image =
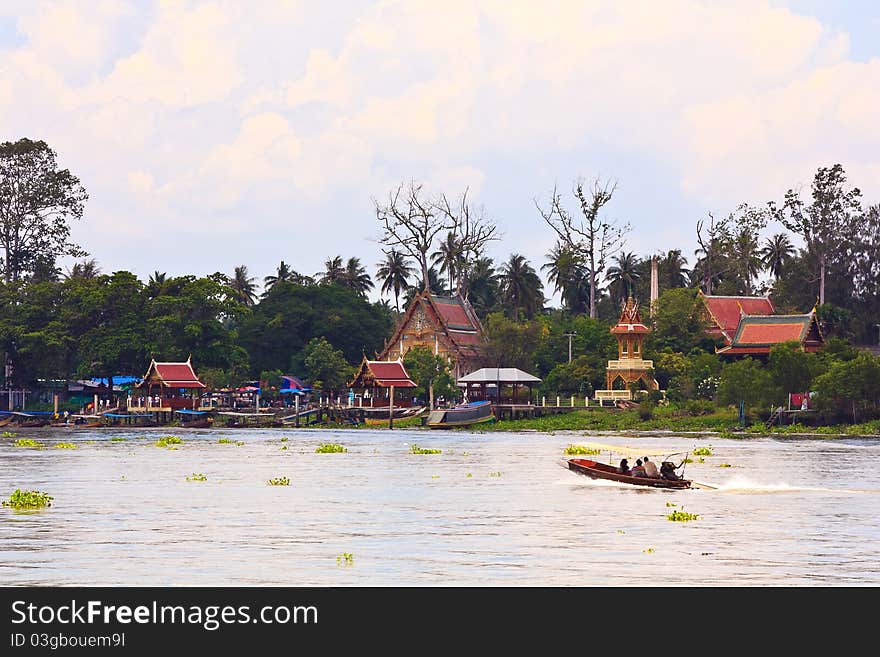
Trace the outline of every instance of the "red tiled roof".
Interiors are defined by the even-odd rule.
[[[410,379],[402,363],[398,361],[368,361],[368,367],[375,378],[392,380],[399,379]]]
[[[732,338],[738,327],[742,314],[749,315],[770,315],[775,311],[769,297],[723,296],[701,295],[712,319],[719,325],[710,327],[710,333],[714,328],[716,333],[720,330]]]
[[[803,322],[798,323],[760,324],[744,325],[736,339],[736,345],[739,346],[749,344],[761,344],[780,343],[790,341],[800,341],[804,326]]]
[[[377,385],[384,387],[401,387],[408,388],[417,387],[415,383],[408,379],[404,380],[398,379],[388,379],[375,379]]]
[[[200,381],[194,371],[190,362],[167,362],[159,363],[153,360],[144,379],[138,387],[143,388],[148,386],[151,381],[171,388],[207,388],[205,384]]]
[[[482,345],[484,342],[479,334],[475,332],[462,332],[450,331],[449,335],[456,344],[463,345]]]
[[[461,328],[465,329],[476,330],[471,320],[462,304],[456,298],[434,297],[435,306],[442,317],[443,321],[448,328]]]

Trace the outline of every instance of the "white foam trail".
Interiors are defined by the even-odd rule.
[[[717,490],[728,492],[769,493],[782,493],[808,491],[821,492],[854,493],[880,493],[880,490],[864,490],[840,489],[820,487],[794,486],[785,482],[771,484],[759,483],[740,475],[734,477],[727,482],[717,485]]]

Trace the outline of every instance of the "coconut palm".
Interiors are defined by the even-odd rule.
[[[342,282],[343,285],[350,288],[362,296],[366,296],[367,292],[373,288],[374,284],[371,278],[362,265],[360,259],[356,257],[352,257],[348,259],[344,272]]]
[[[787,235],[783,234],[777,234],[767,239],[760,253],[762,262],[765,268],[773,275],[774,279],[778,279],[784,266],[795,254],[795,250]]]
[[[498,302],[499,290],[498,275],[495,270],[493,260],[488,257],[480,257],[473,261],[467,268],[468,287],[466,291],[468,299],[478,314],[483,317],[495,308]]]
[[[236,299],[243,304],[247,306],[253,306],[256,300],[256,289],[255,278],[250,276],[246,265],[243,265],[235,267],[233,276],[229,281],[229,286],[234,290]]]
[[[96,259],[92,258],[84,261],[75,263],[71,269],[67,273],[66,278],[70,279],[74,278],[87,279],[93,279],[100,275],[101,270]]]
[[[463,259],[463,254],[460,241],[456,239],[456,235],[450,231],[444,241],[440,243],[439,249],[431,254],[432,260],[432,264],[439,267],[438,273],[442,274],[446,273],[449,284],[448,288],[451,294],[455,289],[455,281],[460,278],[459,274],[464,265]]]
[[[619,301],[624,301],[629,297],[634,295],[636,281],[641,277],[637,270],[638,266],[638,258],[632,253],[624,253],[617,254],[614,259],[616,265],[609,267],[606,273],[606,277],[610,284],[612,295]]]
[[[344,284],[346,271],[342,256],[338,255],[327,259],[324,264],[325,270],[316,274],[321,283],[328,284]]]
[[[409,278],[415,274],[415,268],[409,265],[409,261],[403,253],[392,249],[386,256],[385,260],[378,265],[377,276],[381,281],[380,293],[384,295],[393,290],[395,298],[395,308],[399,314],[399,298],[400,294],[409,287]]]
[[[587,305],[587,296],[588,286],[585,267],[581,256],[571,249],[558,242],[547,255],[548,262],[540,268],[547,272],[548,282],[554,285],[554,289],[560,293],[563,304],[573,313],[585,312]]]
[[[165,272],[154,271],[152,275],[150,276],[147,284],[145,290],[149,298],[155,298],[167,294],[169,291],[170,282]]]
[[[499,278],[503,300],[516,318],[521,315],[529,319],[542,309],[544,304],[543,285],[539,277],[531,265],[522,254],[511,254],[508,261],[502,265]]]
[[[762,266],[762,260],[758,246],[757,236],[751,230],[744,228],[736,233],[732,246],[734,266],[735,273],[739,279],[739,293],[744,294],[752,294],[754,290],[753,281],[757,279]]]
[[[690,271],[686,268],[687,260],[682,254],[681,249],[674,249],[667,252],[665,256],[658,261],[658,273],[659,283],[668,288],[677,288],[688,287]]]
[[[291,269],[289,265],[282,260],[279,265],[275,274],[264,277],[264,283],[265,291],[267,292],[274,287],[274,286],[284,282],[292,282],[298,277],[297,273]]]

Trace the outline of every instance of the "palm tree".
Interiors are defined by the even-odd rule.
[[[386,256],[385,260],[378,265],[377,276],[382,281],[380,291],[384,295],[390,291],[394,291],[395,301],[395,307],[398,313],[400,312],[399,305],[399,299],[400,293],[408,288],[410,277],[414,275],[416,269],[409,265],[408,258],[402,253],[393,249]]]
[[[276,285],[280,283],[293,281],[298,275],[289,266],[289,265],[282,260],[276,271],[276,275],[269,275],[264,278],[264,284],[265,290],[264,294],[274,287]]]
[[[495,308],[498,301],[499,283],[492,258],[487,257],[479,257],[468,266],[467,276],[468,280],[467,296],[478,315],[484,317]]]
[[[518,318],[521,314],[530,320],[544,305],[543,285],[539,277],[531,265],[522,254],[511,254],[508,261],[502,265],[499,278],[504,301],[513,312],[514,318]]]
[[[777,234],[772,237],[768,238],[760,252],[762,262],[765,268],[773,275],[774,279],[778,279],[784,266],[795,254],[795,250],[787,235],[783,234]]]
[[[87,279],[94,279],[102,272],[96,259],[92,258],[84,261],[75,263],[71,269],[67,273],[66,278],[70,279],[74,278]]]
[[[360,295],[365,297],[368,291],[374,287],[373,281],[362,265],[360,259],[356,257],[351,257],[348,261],[343,275],[342,284],[352,289]]]
[[[320,272],[316,275],[322,283],[329,284],[344,284],[346,277],[346,270],[341,256],[338,255],[327,259],[324,264],[325,268],[324,272]]]
[[[658,262],[658,278],[668,288],[677,288],[688,287],[690,271],[686,268],[687,260],[683,255],[680,249],[674,249],[667,252],[665,256]]]
[[[734,265],[740,284],[740,293],[745,294],[752,294],[754,290],[752,283],[757,278],[762,266],[762,261],[758,246],[757,236],[751,231],[744,228],[736,233],[732,246]]]
[[[634,295],[635,282],[641,277],[637,270],[638,264],[638,259],[632,252],[628,253],[624,252],[614,257],[616,265],[608,268],[606,276],[610,283],[610,287],[614,290],[613,294],[620,301],[624,301],[629,297]]]
[[[248,271],[247,266],[243,265],[235,267],[233,276],[229,282],[230,287],[234,290],[236,299],[246,306],[250,306],[254,305],[256,298],[256,291],[255,278],[248,275]]]
[[[170,280],[169,281],[165,272],[154,271],[148,281],[146,288],[146,292],[149,298],[155,298],[168,293]]]
[[[586,273],[582,257],[574,251],[558,242],[546,257],[550,260],[540,268],[547,271],[548,280],[561,295],[562,303],[573,313],[583,312],[586,308],[586,297],[585,293],[588,289]]]
[[[446,239],[441,243],[437,251],[431,254],[433,266],[439,265],[439,274],[446,273],[449,283],[449,292],[452,293],[455,289],[455,281],[460,278],[460,272],[463,266],[463,255],[460,241],[456,239],[455,234],[450,231],[447,235]]]
[[[411,286],[407,289],[406,302],[408,306],[416,296],[427,289],[433,296],[442,296],[444,293],[443,284],[435,267],[431,266],[428,270],[428,282],[427,287],[424,281],[420,280],[414,285]]]

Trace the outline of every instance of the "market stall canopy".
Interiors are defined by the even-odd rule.
[[[526,384],[539,383],[543,380],[517,368],[483,368],[464,376],[458,378],[458,385],[475,384],[511,384],[515,383]]]

